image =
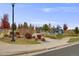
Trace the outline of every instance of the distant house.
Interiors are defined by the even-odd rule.
[[[63,34],[63,29],[60,27],[56,27],[58,28],[53,28],[51,33],[56,34]]]

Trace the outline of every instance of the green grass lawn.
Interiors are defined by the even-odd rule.
[[[60,39],[64,38],[64,35],[63,34],[59,34],[55,35],[56,34],[52,34],[50,35],[46,35],[44,36],[52,39]]]
[[[34,40],[35,39],[26,39],[18,38],[20,39],[15,39],[17,40],[13,43],[16,44],[41,44],[39,42]],[[7,42],[5,43],[14,44],[11,42],[11,38],[7,38],[3,39],[0,39],[0,41]]]
[[[70,43],[79,41],[79,38],[70,38],[70,40],[68,42]]]
[[[79,35],[79,34],[64,34],[64,36],[69,37],[78,37]]]

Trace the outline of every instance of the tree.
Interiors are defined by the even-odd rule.
[[[14,30],[18,29],[17,28],[17,26],[15,22],[13,25],[12,23],[12,29],[14,25]]]
[[[23,26],[25,27],[23,28],[28,28],[28,25],[25,21]]]
[[[49,29],[49,26],[46,24],[43,25],[43,30],[46,31],[50,30]]]
[[[56,31],[56,29],[54,25],[52,28],[51,28],[53,33],[57,32]]]
[[[49,23],[48,27],[49,25],[49,32],[51,32],[51,24]]]
[[[66,31],[67,31],[68,28],[66,24],[63,25],[63,30]]]
[[[75,27],[74,31],[77,35],[79,32],[79,31],[78,27]]]
[[[30,29],[33,30],[34,30],[34,27],[31,23],[30,25]]]
[[[4,29],[10,29],[10,25],[8,17],[8,14],[5,14],[2,19],[1,28]]]
[[[21,24],[18,24],[18,29],[22,28],[21,27]]]
[[[30,24],[30,28],[32,28],[32,24]]]

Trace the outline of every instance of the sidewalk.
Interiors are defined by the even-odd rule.
[[[41,44],[37,44],[29,45],[23,45],[9,44],[1,42],[0,43],[0,55],[16,55],[25,53],[29,53],[43,50],[47,50],[46,49],[58,46],[62,46],[63,45],[68,44],[67,41],[70,40],[66,38],[61,40],[51,39],[46,38],[47,41],[45,42],[41,42]]]

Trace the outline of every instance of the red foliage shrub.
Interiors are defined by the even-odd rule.
[[[20,33],[18,32],[16,32],[16,35],[20,35]]]
[[[20,34],[19,36],[18,34],[17,38],[21,38]]]
[[[36,38],[41,39],[41,35],[40,34],[36,36],[38,37]]]
[[[65,32],[68,28],[66,24],[64,24],[63,27],[63,28]]]
[[[30,33],[26,33],[25,36],[25,38],[30,39],[32,38],[32,34]]]

